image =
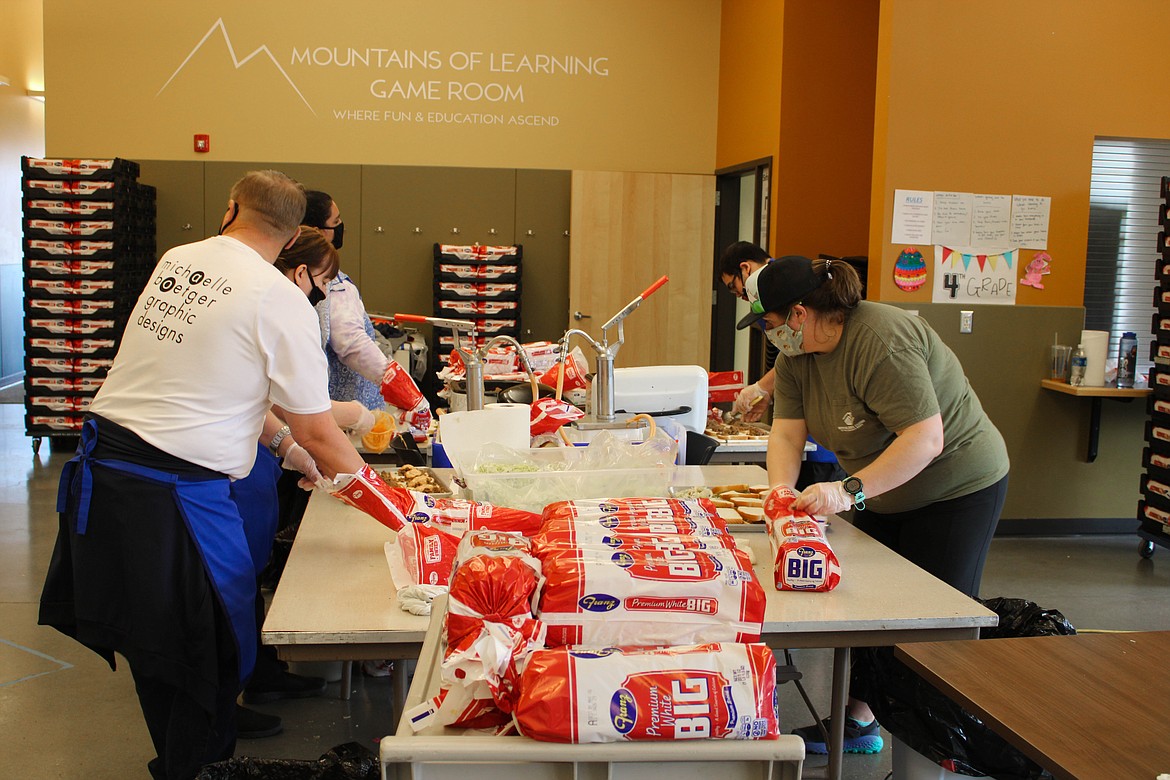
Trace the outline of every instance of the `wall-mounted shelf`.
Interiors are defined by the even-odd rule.
[[[1090,399],[1090,426],[1086,462],[1093,463],[1097,457],[1101,414],[1101,401],[1106,398],[1128,402],[1136,398],[1143,398],[1149,395],[1151,391],[1147,386],[1136,386],[1132,388],[1119,388],[1112,386],[1093,387],[1089,386],[1074,386],[1062,381],[1050,379],[1042,379],[1041,386],[1047,390]]]

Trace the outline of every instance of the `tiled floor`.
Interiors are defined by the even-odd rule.
[[[35,780],[51,778],[118,780],[149,777],[144,766],[153,754],[126,669],[111,672],[98,657],[52,630],[36,626],[36,603],[57,530],[54,506],[58,475],[68,454],[52,453],[46,440],[35,457],[24,433],[21,405],[0,405],[0,761],[0,776]],[[1061,610],[1078,629],[1170,629],[1170,550],[1159,550],[1150,561],[1138,557],[1138,540],[1132,536],[1084,536],[1053,538],[1001,538],[994,541],[984,579],[983,594],[1022,597]],[[238,754],[266,757],[315,758],[334,745],[354,740],[376,751],[378,737],[391,732],[389,679],[366,679],[355,673],[353,697],[347,702],[338,699],[335,682],[324,697],[258,707],[283,717],[286,731],[275,738],[239,742]],[[828,709],[830,655],[828,651],[800,651],[797,657],[808,690],[823,713]],[[878,755],[845,757],[845,776],[851,780],[882,780],[891,769],[891,750]],[[793,685],[781,685],[780,707],[786,729],[812,722]],[[806,763],[806,778],[823,776],[823,757],[811,757]]]

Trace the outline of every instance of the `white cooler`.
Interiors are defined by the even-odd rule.
[[[705,430],[708,402],[708,373],[703,367],[692,365],[616,368],[614,374],[615,415],[619,419],[641,413],[649,414],[658,419],[673,419],[687,429],[699,433]]]

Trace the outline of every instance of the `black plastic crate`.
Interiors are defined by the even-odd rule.
[[[26,200],[44,199],[75,200],[124,201],[128,206],[132,194],[125,182],[116,181],[66,179],[46,179],[24,177],[22,181],[22,190]]]
[[[103,338],[85,337],[44,337],[26,336],[24,343],[25,354],[30,357],[67,358],[81,357],[92,358],[112,358],[116,355],[118,347],[117,339],[107,337]]]
[[[85,338],[116,338],[123,328],[124,322],[113,317],[101,318],[25,317],[24,330],[26,338],[60,338],[64,337]]]
[[[74,414],[25,414],[26,436],[51,436],[71,433],[76,434],[81,432],[85,417],[83,413]]]
[[[485,301],[519,301],[521,293],[521,287],[519,282],[487,282],[445,281],[439,280],[434,282],[433,290],[436,301],[460,301],[464,300]]]
[[[52,259],[26,258],[22,264],[26,279],[42,280],[65,279],[82,279],[113,280],[119,275],[115,260],[67,259]]]
[[[116,298],[103,296],[94,298],[55,298],[51,297],[39,298],[25,298],[24,303],[25,318],[58,317],[116,319],[120,313],[124,314],[125,306],[120,306]]]
[[[24,383],[26,397],[30,395],[84,395],[93,396],[98,391],[105,380],[100,376],[80,375],[44,375],[42,376],[25,376]]]
[[[522,245],[456,245],[436,243],[433,246],[434,257],[436,261],[455,263],[498,263],[515,264],[522,260],[523,250]]]
[[[26,198],[23,203],[24,216],[29,219],[72,220],[122,220],[130,213],[127,202],[115,199],[87,200],[52,198]]]
[[[136,179],[140,173],[140,165],[136,162],[120,158],[98,159],[39,158],[24,156],[20,159],[22,163],[22,173],[25,177],[50,179],[131,180]]]
[[[56,357],[52,358],[25,355],[24,362],[27,376],[64,376],[68,375],[81,376],[104,377],[113,363],[113,358],[91,358],[87,357],[67,358]]]
[[[458,301],[436,300],[434,304],[436,315],[442,317],[454,317],[474,319],[511,319],[519,315],[520,305],[518,301]]]
[[[499,283],[520,282],[522,276],[521,267],[518,262],[514,263],[476,264],[472,263],[436,261],[434,271],[435,280],[442,282],[484,282]]]
[[[26,240],[104,241],[113,240],[130,235],[129,227],[113,219],[101,220],[30,219],[24,221],[24,236]]]
[[[25,401],[26,414],[40,416],[63,415],[84,415],[93,399],[93,395],[50,395],[37,393],[32,395],[26,394]]]

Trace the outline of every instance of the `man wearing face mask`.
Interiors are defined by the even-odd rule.
[[[761,319],[767,323],[766,337],[782,352],[775,365],[774,417],[767,455],[770,485],[795,483],[805,438],[810,433],[834,451],[848,476],[844,480],[814,483],[801,493],[793,507],[815,514],[836,514],[855,507],[853,523],[886,546],[966,594],[977,598],[983,566],[1006,496],[1009,462],[1004,440],[982,408],[956,357],[924,320],[889,305],[861,300],[861,284],[855,270],[844,262],[787,255],[774,261],[747,282],[757,300],[739,328]],[[868,705],[851,698],[845,727],[847,752],[879,752],[883,741]],[[811,753],[827,752],[817,725],[795,730]]]
[[[114,364],[88,410],[76,457],[63,468],[58,500],[60,529],[41,598],[39,623],[56,627],[114,664],[116,652],[127,660],[157,757],[147,765],[154,780],[190,780],[204,764],[231,757],[236,739],[236,698],[253,669],[257,643],[255,547],[230,487],[251,473],[270,406],[282,408],[288,426],[264,443],[281,457],[290,455],[289,432],[327,480],[345,472],[364,490],[385,490],[333,420],[316,318],[304,295],[272,266],[279,252],[296,239],[306,203],[302,186],[277,171],[252,171],[234,184],[219,236],[171,249],[160,260],[131,313]],[[354,492],[341,485],[334,493],[348,498]]]
[[[400,419],[418,435],[425,434],[431,422],[430,406],[407,371],[385,355],[375,342],[375,332],[356,285],[344,271],[339,270],[329,284],[324,299],[310,297],[319,314],[322,337],[328,361],[330,397],[335,400],[357,400],[371,409],[381,409],[384,401],[398,407],[401,413]],[[335,249],[342,249],[345,226],[338,207],[329,194],[311,189],[306,193],[307,203],[305,224],[318,228]]]
[[[732,294],[750,304],[756,299],[755,277],[771,260],[766,251],[751,242],[739,241],[727,246],[720,258],[721,281]],[[815,447],[804,454],[795,488],[801,489],[812,483],[842,479],[845,475],[833,453],[810,438],[809,440]],[[774,389],[775,368],[769,368],[758,381],[747,386],[737,395],[732,411],[741,414],[744,420],[755,421],[763,419]],[[773,362],[777,353],[775,345],[768,340],[766,357]],[[760,320],[753,323],[763,333],[767,324]],[[748,279],[754,279],[749,286]]]

